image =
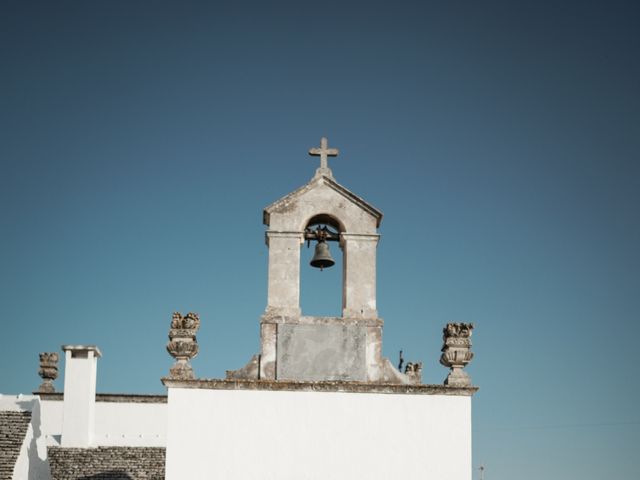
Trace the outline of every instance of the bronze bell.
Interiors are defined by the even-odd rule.
[[[333,266],[335,262],[330,253],[329,247],[325,241],[318,241],[317,246],[316,244],[314,255],[310,262],[310,265],[316,268],[324,269]]]

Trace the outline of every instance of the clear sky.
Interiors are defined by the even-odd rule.
[[[58,350],[67,343],[97,344],[104,353],[97,370],[99,392],[157,393],[172,362],[164,347],[172,311],[201,313],[200,354],[193,363],[197,376],[218,378],[243,365],[259,348],[259,318],[265,307],[267,255],[261,209],[310,180],[319,161],[306,154],[325,135],[342,153],[330,161],[336,180],[384,212],[378,256],[378,308],[385,321],[384,352],[395,363],[401,347],[407,360],[423,360],[425,383],[441,383],[447,372],[438,363],[442,327],[448,320],[475,322],[474,359],[468,370],[480,390],[474,398],[474,465],[486,464],[486,480],[637,478],[640,467],[640,434],[638,352],[640,297],[640,8],[636,1],[422,1],[410,2],[134,2],[48,2],[4,1],[0,7],[0,302],[2,312],[0,392],[30,392],[39,386],[37,352]],[[339,314],[341,286],[338,269],[320,272],[303,267],[302,308],[307,314]]]

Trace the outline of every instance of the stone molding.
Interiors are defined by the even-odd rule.
[[[261,318],[261,324],[289,324],[312,325],[353,325],[373,327],[381,327],[385,324],[382,318],[365,318],[343,317],[300,316],[270,315],[265,314]]]
[[[95,402],[114,403],[167,403],[167,395],[145,394],[121,394],[97,393],[95,397]],[[50,393],[37,391],[32,394],[39,396],[41,401],[64,401],[64,392],[56,392]]]
[[[304,231],[265,231],[265,243],[269,247],[271,239],[281,238],[284,239],[295,239],[299,241],[301,246],[304,242]]]
[[[343,233],[345,232],[341,233],[340,232],[341,240],[346,240],[367,241],[378,242],[381,236],[380,234],[370,234],[348,233]]]
[[[95,345],[62,345],[61,349],[65,352],[70,351],[73,357],[80,355],[88,354],[89,352],[93,352],[93,356],[96,358],[100,358],[102,355],[100,349]]]
[[[179,380],[164,376],[161,381],[168,388],[204,389],[213,390],[245,390],[323,392],[360,393],[385,394],[436,395],[471,396],[480,388],[473,386],[460,387],[456,386],[436,385],[389,384],[381,383],[327,381],[313,382],[291,381],[220,379],[203,379]]]

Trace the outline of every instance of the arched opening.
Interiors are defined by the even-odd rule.
[[[338,240],[340,233],[344,232],[344,226],[334,217],[327,214],[318,214],[309,219],[304,227],[305,239],[300,257],[300,305],[303,316],[319,316],[342,317],[343,299],[344,265],[342,248]],[[317,234],[318,230],[327,237],[325,243],[335,263],[333,266],[324,268],[314,268],[310,263],[315,254],[318,243]]]

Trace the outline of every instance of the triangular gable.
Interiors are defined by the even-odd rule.
[[[271,213],[284,209],[292,202],[296,200],[312,189],[317,187],[320,182],[334,190],[352,203],[368,213],[376,219],[376,227],[379,227],[383,216],[382,212],[352,192],[329,177],[323,175],[315,178],[310,182],[274,202],[265,208],[263,212],[263,222],[266,226],[270,224],[270,217]]]

